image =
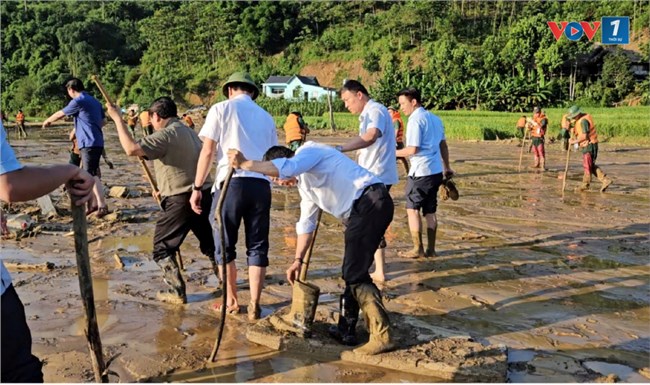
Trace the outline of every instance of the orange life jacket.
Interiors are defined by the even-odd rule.
[[[545,114],[541,113],[536,117],[533,117],[534,122],[535,120],[536,125],[533,125],[531,129],[531,135],[534,137],[542,137],[544,136],[546,131],[546,127],[542,127],[542,123],[541,123],[543,119],[547,119]]]
[[[285,142],[288,144],[293,141],[298,140],[303,140],[303,129],[299,122],[299,116],[292,113],[287,116],[285,123],[283,127],[285,131]]]
[[[561,123],[561,128],[567,130],[569,130],[570,126],[570,122],[568,118],[567,119],[567,114],[566,114],[562,116]]]
[[[23,113],[21,112],[19,112],[16,116],[16,122],[24,122],[25,118]]]
[[[194,127],[194,125],[193,121],[189,115],[186,115],[184,118],[185,123],[190,127]]]
[[[524,128],[526,125],[526,118],[524,117],[520,117],[522,118],[519,118],[516,124],[516,127],[519,128]]]
[[[395,111],[391,113],[392,122],[396,122],[396,120],[399,124],[399,126],[396,132],[396,142],[403,142],[403,138],[404,124],[400,114],[399,111]]]
[[[131,114],[127,115],[127,124],[130,126],[135,126],[137,122],[138,117],[134,114]]]
[[[575,135],[578,135],[582,133],[582,120],[586,120],[589,124],[589,129],[586,140],[579,143],[579,147],[585,147],[590,144],[594,144],[598,143],[598,137],[596,127],[590,114],[586,114],[576,121],[574,128]]]
[[[145,110],[146,111],[141,112],[139,116],[140,122],[142,127],[147,127],[150,123],[149,116],[149,112]]]

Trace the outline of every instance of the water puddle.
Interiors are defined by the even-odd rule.
[[[622,382],[643,383],[649,382],[650,380],[640,374],[632,368],[625,365],[605,362],[601,361],[585,361],[582,366],[606,376],[614,373]]]

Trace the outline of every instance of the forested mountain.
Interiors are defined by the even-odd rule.
[[[31,114],[52,113],[65,103],[62,85],[69,76],[81,77],[91,87],[89,76],[98,73],[107,88],[124,105],[132,103],[148,104],[153,98],[166,94],[188,104],[188,94],[198,95],[204,104],[220,98],[219,85],[233,70],[248,70],[259,84],[269,76],[298,74],[307,64],[359,62],[363,68],[361,76],[377,99],[389,103],[398,89],[411,84],[422,89],[428,107],[442,109],[480,109],[517,111],[539,103],[550,106],[566,105],[573,99],[585,105],[611,105],[628,97],[648,103],[648,80],[636,82],[630,70],[630,55],[611,45],[602,55],[594,55],[594,42],[600,42],[600,29],[591,42],[585,37],[575,43],[563,37],[556,41],[546,21],[599,21],[601,16],[630,16],[632,43],[642,60],[648,62],[650,0],[610,1],[370,1],[304,2],[200,1],[174,2],[140,1],[23,1],[1,2],[2,50],[1,84],[3,110],[16,111],[19,107]],[[342,78],[361,75],[340,69],[325,86],[338,87]]]

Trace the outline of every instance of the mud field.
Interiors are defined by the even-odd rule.
[[[485,345],[491,344],[507,346],[507,380],[511,382],[650,382],[650,226],[650,148],[601,144],[598,163],[615,182],[605,195],[598,192],[600,183],[596,180],[590,193],[574,193],[582,177],[580,155],[572,152],[567,191],[562,199],[560,174],[565,158],[558,144],[547,145],[547,172],[516,171],[520,151],[514,142],[451,142],[449,148],[461,199],[439,203],[438,258],[409,261],[396,255],[411,246],[404,206],[404,175],[391,191],[396,204],[395,218],[387,234],[387,282],[380,286],[388,310],[394,314],[393,322],[408,318],[410,323],[455,331]],[[399,371],[385,365],[379,367],[332,359],[313,352],[281,352],[247,341],[247,315],[228,316],[223,342],[215,364],[207,364],[219,319],[211,308],[220,291],[208,260],[198,252],[198,241],[190,234],[182,247],[189,304],[180,306],[159,303],[155,298],[156,291],[164,288],[159,269],[151,259],[153,226],[158,211],[138,163],[122,154],[113,126],[106,127],[107,151],[116,168],[111,170],[101,164],[106,187],[126,186],[127,197],[107,199],[114,214],[99,220],[90,215],[88,234],[98,320],[111,381],[264,382],[423,382],[455,381]],[[94,381],[83,328],[84,316],[77,278],[69,201],[60,189],[50,195],[62,215],[48,219],[39,212],[36,202],[11,205],[8,215],[29,214],[40,227],[34,236],[2,241],[2,255],[25,307],[36,355],[43,360],[46,382],[83,382]],[[262,317],[291,304],[291,290],[283,273],[294,257],[294,226],[299,214],[298,192],[290,189],[274,187],[270,260],[262,302]],[[310,268],[309,280],[321,288],[319,311],[334,314],[343,285],[341,278],[342,226],[332,217],[324,214]],[[23,164],[46,164],[68,162],[67,125],[43,131],[31,127],[29,140],[18,140],[10,133],[11,143]],[[246,261],[241,241],[237,262],[240,306],[248,303]],[[331,144],[343,143],[343,135],[311,138]],[[532,163],[532,154],[525,154],[524,165]]]

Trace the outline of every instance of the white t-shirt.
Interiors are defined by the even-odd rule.
[[[445,140],[444,126],[439,117],[419,106],[409,117],[407,125],[406,140],[405,146],[418,148],[418,152],[410,157],[410,167],[409,176],[419,177],[437,174],[443,172],[443,165],[440,150],[440,145],[441,141]]]
[[[395,151],[396,147],[395,131],[393,127],[392,119],[387,109],[381,104],[371,99],[368,101],[359,117],[359,131],[360,135],[364,134],[371,128],[375,128],[379,130],[381,134],[371,146],[359,150],[358,163],[375,175],[386,185],[392,185],[398,182],[398,175]]]
[[[204,124],[199,133],[199,137],[210,139],[218,143],[216,156],[217,170],[215,180],[215,186],[219,186],[226,176],[229,165],[227,155],[227,151],[232,148],[240,151],[247,159],[261,161],[265,153],[269,148],[278,144],[278,138],[275,123],[270,114],[256,104],[248,95],[242,94],[228,100],[213,105],[209,111]],[[241,170],[237,170],[233,177],[254,177],[269,180],[269,178],[259,173]]]
[[[318,207],[338,218],[345,218],[349,216],[354,201],[360,197],[366,187],[381,182],[376,176],[357,164],[347,156],[330,146],[309,141],[299,148],[292,158],[280,158],[272,161],[278,170],[281,178],[298,177],[298,187],[301,198],[301,214],[296,226],[297,234],[312,233],[316,226]]]

